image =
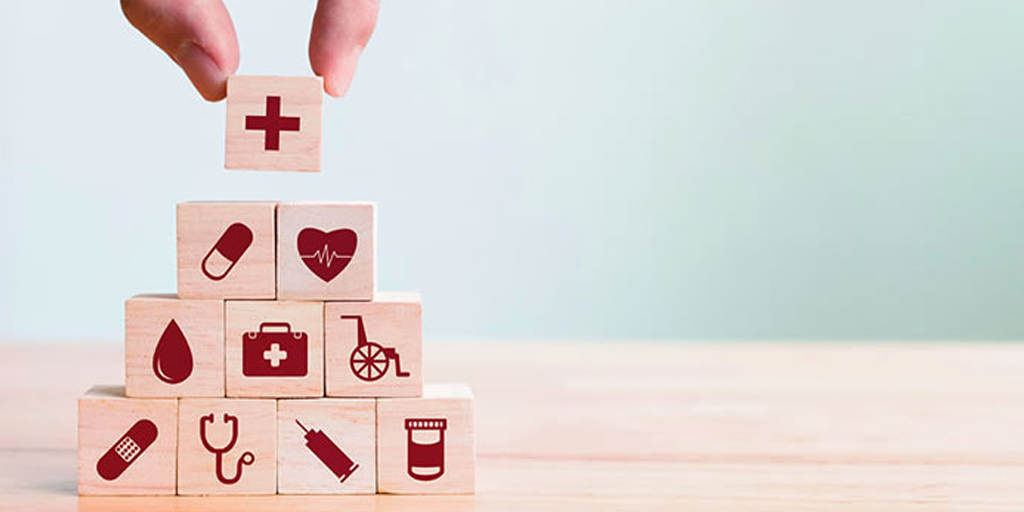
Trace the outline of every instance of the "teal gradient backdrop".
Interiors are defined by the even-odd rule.
[[[483,1],[383,1],[379,23],[347,99],[325,102],[324,173],[315,175],[223,171],[224,105],[203,103],[173,63],[124,22],[116,2],[48,2],[9,0],[0,4],[0,264],[0,340],[117,340],[122,334],[123,299],[135,293],[175,290],[174,203],[194,199],[374,200],[379,203],[379,288],[424,292],[426,335],[432,339],[1024,339],[1024,3],[1008,1]],[[240,73],[306,75],[311,1],[230,2],[243,53]]]

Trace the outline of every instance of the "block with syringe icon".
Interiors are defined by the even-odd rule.
[[[425,494],[473,492],[475,459],[471,393],[466,386],[432,387],[424,393],[422,355],[422,301],[418,293],[376,293],[375,205],[371,203],[283,203],[260,201],[183,203],[177,207],[178,295],[136,295],[125,303],[125,390],[118,399],[101,402],[114,413],[80,415],[80,493],[85,494],[365,494],[374,492]],[[144,412],[159,405],[173,405],[169,418]],[[179,450],[168,457],[162,447],[172,436]],[[90,412],[99,401],[83,399],[81,410]]]

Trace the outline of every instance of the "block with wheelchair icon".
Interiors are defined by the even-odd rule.
[[[276,487],[276,401],[269,399],[217,399],[181,398],[178,406],[177,493],[181,495],[236,494],[275,494]]]
[[[174,495],[176,488],[176,461],[178,402],[174,399],[127,399],[122,386],[95,386],[78,400],[78,492],[82,495]]]
[[[371,302],[326,302],[324,316],[326,395],[332,397],[412,397],[421,395],[423,386],[422,367],[422,300],[418,293],[390,293],[378,293]]]
[[[276,301],[227,301],[225,307],[226,327],[225,331],[226,357],[226,394],[230,397],[323,397],[324,388],[323,345],[323,304],[318,302]]]

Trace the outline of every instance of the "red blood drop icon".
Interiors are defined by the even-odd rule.
[[[166,327],[157,344],[153,357],[153,370],[157,378],[168,384],[177,384],[183,382],[191,375],[193,367],[193,357],[188,342],[176,321],[172,319]]]

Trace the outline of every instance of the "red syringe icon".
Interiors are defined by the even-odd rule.
[[[343,483],[359,466],[353,461],[327,436],[321,430],[308,429],[296,419],[296,423],[305,433],[306,447],[339,479],[339,483]]]

